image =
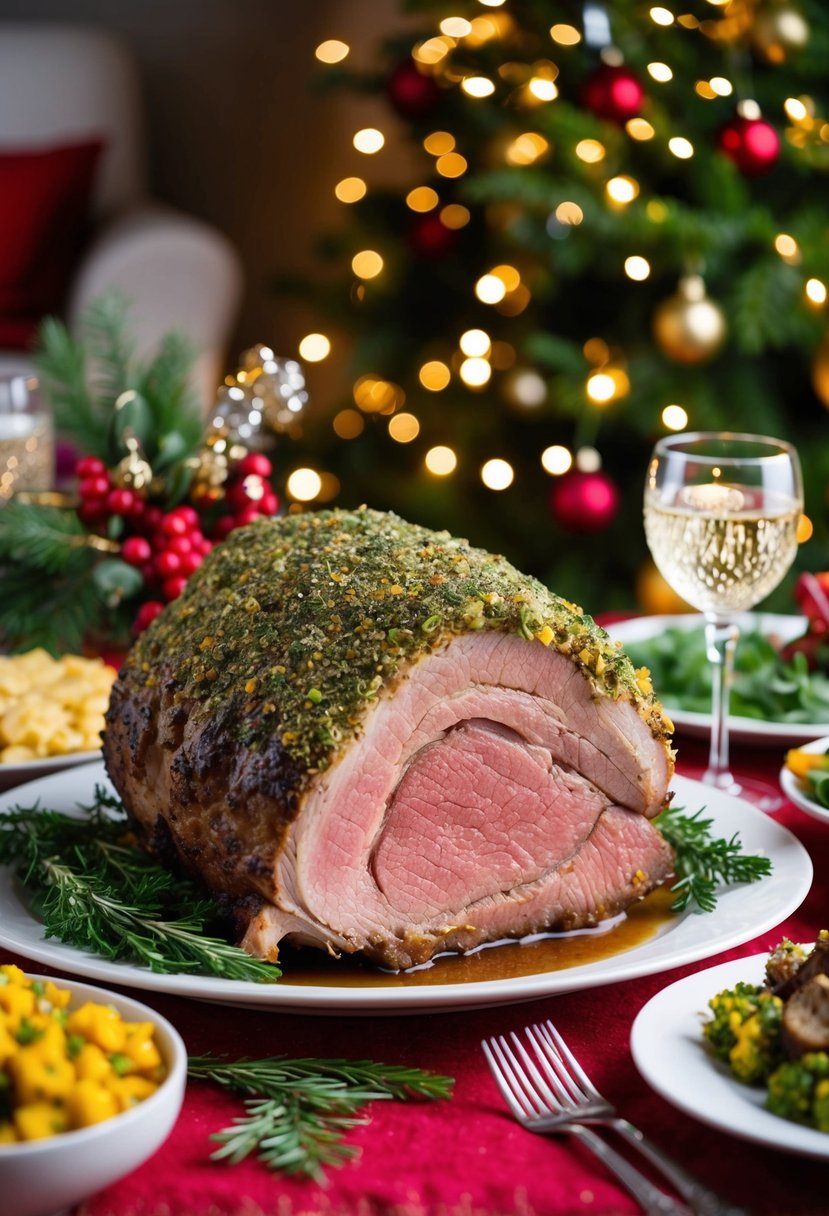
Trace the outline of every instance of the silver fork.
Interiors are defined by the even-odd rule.
[[[524,1112],[532,1117],[532,1130],[552,1132],[558,1127],[571,1126],[575,1120],[581,1125],[591,1124],[610,1127],[654,1165],[688,1203],[695,1216],[748,1216],[743,1210],[734,1206],[700,1183],[669,1155],[645,1137],[641,1131],[617,1113],[614,1107],[601,1095],[582,1068],[552,1023],[548,1021],[543,1025],[529,1026],[525,1032],[533,1049],[534,1061],[516,1036],[511,1036],[522,1059],[524,1068],[532,1073],[543,1100],[531,1111]]]
[[[643,1174],[596,1133],[574,1117],[553,1115],[550,1103],[556,1101],[544,1079],[514,1032],[511,1037],[521,1059],[502,1036],[483,1041],[482,1047],[498,1087],[517,1121],[528,1130],[545,1134],[565,1133],[577,1137],[620,1180],[648,1216],[691,1216],[691,1209],[678,1202],[648,1180]]]

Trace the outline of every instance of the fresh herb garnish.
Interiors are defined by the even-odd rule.
[[[340,1166],[360,1151],[343,1140],[349,1129],[369,1120],[359,1112],[371,1100],[387,1098],[449,1099],[454,1082],[450,1077],[404,1066],[389,1066],[368,1061],[270,1058],[230,1062],[210,1055],[188,1058],[188,1077],[209,1080],[246,1097],[246,1114],[210,1138],[222,1145],[212,1156],[234,1164],[253,1153],[269,1168],[324,1181],[324,1166]]]
[[[712,912],[716,905],[716,890],[718,885],[754,882],[770,874],[772,867],[770,858],[742,853],[742,844],[737,832],[729,839],[713,837],[711,833],[712,819],[702,819],[702,809],[688,815],[681,807],[668,807],[652,821],[674,850],[676,881],[670,889],[676,895],[671,911],[683,911],[694,903],[703,912]]]
[[[158,865],[130,841],[128,821],[122,803],[101,787],[96,787],[93,805],[80,808],[85,816],[76,818],[38,807],[15,807],[0,817],[0,864],[11,865],[34,898],[35,911],[43,919],[46,935],[110,959],[136,962],[162,974],[199,973],[227,979],[272,982],[281,974],[275,965],[251,958],[245,951],[205,931],[216,913],[215,904],[190,882]]]

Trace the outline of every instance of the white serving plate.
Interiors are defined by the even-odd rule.
[[[45,937],[10,869],[0,867],[0,944],[42,964],[109,983],[234,1005],[257,1006],[284,1012],[384,1015],[483,1007],[522,1002],[662,972],[713,955],[747,941],[784,920],[804,900],[813,879],[810,855],[790,832],[746,802],[678,775],[672,782],[676,803],[691,812],[702,807],[713,822],[713,831],[727,838],[738,832],[747,853],[768,855],[774,865],[772,874],[756,883],[723,889],[714,912],[706,914],[687,912],[665,921],[653,937],[632,948],[603,959],[563,969],[501,979],[455,983],[428,983],[428,971],[418,976],[418,985],[402,986],[391,976],[387,986],[344,986],[333,983],[291,983],[289,975],[271,985],[181,974],[163,975],[133,964],[109,961]],[[102,764],[92,764],[41,780],[0,796],[0,815],[13,806],[35,804],[66,813],[77,813],[77,805],[92,802],[96,785],[109,786]],[[518,944],[503,948],[517,951]]]
[[[829,808],[823,807],[807,794],[808,787],[806,782],[801,782],[785,765],[781,769],[779,779],[784,794],[800,809],[817,820],[829,826]],[[824,753],[829,751],[829,735],[821,738],[803,746],[802,750],[813,753]]]
[[[726,1066],[708,1051],[701,1032],[709,1000],[722,990],[734,987],[737,982],[762,983],[767,953],[723,963],[679,980],[654,996],[642,1009],[633,1024],[630,1047],[637,1067],[648,1084],[675,1107],[707,1124],[729,1134],[771,1147],[818,1158],[829,1158],[829,1134],[781,1118],[764,1109],[765,1090],[741,1084],[730,1073]]]

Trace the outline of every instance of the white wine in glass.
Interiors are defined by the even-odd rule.
[[[708,657],[713,666],[711,747],[705,781],[732,793],[740,791],[730,772],[728,733],[728,702],[738,630],[734,616],[755,606],[779,584],[794,560],[797,548],[797,529],[803,506],[802,480],[797,452],[788,443],[771,437],[725,432],[696,432],[665,437],[655,445],[647,474],[644,499],[644,524],[649,549],[662,576],[681,597],[704,613]]]

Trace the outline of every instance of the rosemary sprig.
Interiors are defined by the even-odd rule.
[[[245,1097],[246,1114],[234,1120],[232,1125],[210,1136],[221,1145],[211,1156],[234,1164],[253,1153],[270,1169],[309,1176],[324,1183],[324,1167],[339,1167],[358,1153],[357,1148],[344,1142],[344,1135],[352,1128],[369,1120],[359,1113],[368,1102],[379,1099],[447,1099],[452,1095],[453,1078],[422,1070],[363,1061],[304,1059],[290,1060],[280,1056],[231,1062],[208,1055],[188,1059],[188,1077],[212,1081]]]
[[[742,853],[742,844],[737,832],[729,839],[713,837],[711,831],[713,820],[701,818],[704,808],[689,814],[679,807],[668,807],[655,818],[654,823],[675,852],[675,869],[677,880],[670,889],[677,895],[671,910],[679,912],[695,903],[701,912],[712,912],[716,905],[716,890],[719,884],[751,883],[771,874],[772,866],[770,858]]]
[[[159,866],[130,841],[126,816],[122,804],[98,786],[92,806],[81,808],[85,817],[77,818],[38,807],[15,807],[0,818],[0,864],[11,865],[34,898],[36,910],[43,920],[46,935],[110,959],[137,962],[160,974],[199,973],[226,979],[272,982],[280,976],[279,969],[206,932],[206,926],[215,914],[215,905],[193,884]]]

